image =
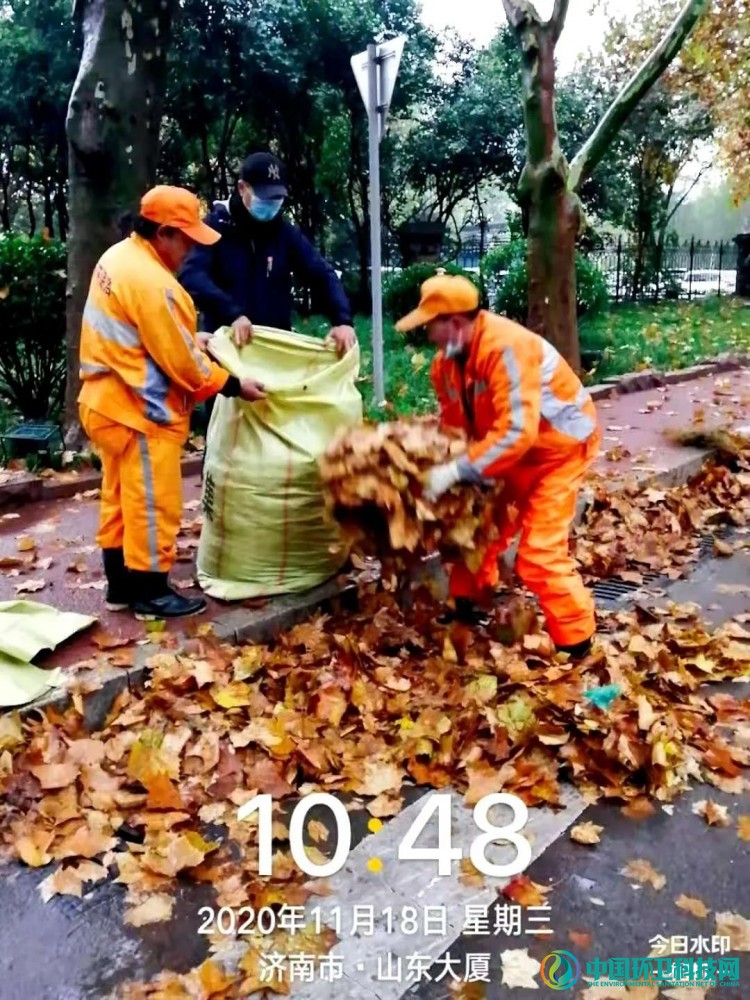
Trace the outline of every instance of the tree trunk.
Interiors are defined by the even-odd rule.
[[[527,160],[519,186],[519,195],[528,215],[529,328],[543,336],[558,349],[575,370],[580,370],[580,356],[578,340],[575,273],[575,247],[581,221],[581,212],[577,195],[568,191],[568,164],[560,148],[555,111],[555,35],[550,26],[531,20],[524,23],[521,40],[523,59],[522,81],[525,124],[527,140]]]
[[[52,180],[47,176],[44,181],[43,193],[44,215],[44,227],[50,237],[54,237],[55,233],[55,228],[53,204],[52,193]]]
[[[72,91],[66,124],[69,149],[69,191],[71,227],[68,244],[67,338],[67,372],[65,419],[69,447],[81,441],[77,402],[81,318],[93,270],[101,254],[119,238],[118,219],[124,211],[137,211],[141,195],[155,182],[167,53],[177,0],[75,0],[74,13],[82,22],[84,46],[79,72]]]

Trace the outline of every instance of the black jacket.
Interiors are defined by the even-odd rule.
[[[293,273],[300,285],[310,287],[314,309],[326,315],[333,326],[350,325],[352,318],[350,306],[342,285],[335,273],[301,231],[281,216],[269,223],[257,223],[250,215],[236,192],[228,203],[217,203],[204,221],[222,234],[222,239],[214,245],[196,247],[184,263],[178,279],[192,297],[209,333],[232,323],[241,316],[247,316],[253,324],[291,330],[293,306]]]

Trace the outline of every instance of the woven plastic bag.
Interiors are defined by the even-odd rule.
[[[212,337],[211,355],[237,377],[251,377],[265,384],[268,399],[254,403],[218,396],[208,431],[203,494],[203,525],[197,560],[199,584],[208,595],[224,600],[237,600],[302,591],[321,584],[339,571],[349,555],[341,544],[337,526],[327,518],[317,462],[337,431],[362,421],[362,399],[355,385],[359,371],[359,348],[355,348],[341,358],[318,339],[285,331],[255,327],[252,343],[238,351],[226,329]]]

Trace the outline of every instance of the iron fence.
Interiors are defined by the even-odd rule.
[[[670,244],[660,249],[641,245],[634,240],[622,238],[583,251],[584,255],[603,273],[612,302],[635,301],[657,302],[666,299],[692,299],[710,295],[726,295],[735,293],[738,249],[734,241],[703,241],[694,238],[679,244]],[[509,242],[508,237],[494,236],[489,239],[470,238],[458,245],[443,248],[440,258],[442,262],[454,263],[468,271],[479,272],[484,258],[490,251]],[[403,268],[403,260],[396,241],[385,240],[383,251],[383,269],[386,276]],[[502,272],[494,277],[502,280]]]

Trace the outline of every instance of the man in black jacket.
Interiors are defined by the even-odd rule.
[[[310,288],[314,303],[332,322],[328,340],[342,355],[356,344],[349,302],[337,275],[304,235],[280,213],[288,193],[284,163],[268,152],[259,152],[248,157],[244,162],[237,188],[227,203],[217,203],[206,218],[206,223],[221,234],[222,238],[214,247],[197,248],[186,261],[179,276],[182,284],[192,297],[207,329],[212,332],[222,326],[232,326],[236,343],[243,347],[252,337],[253,324],[291,330],[293,304],[292,275]]]

